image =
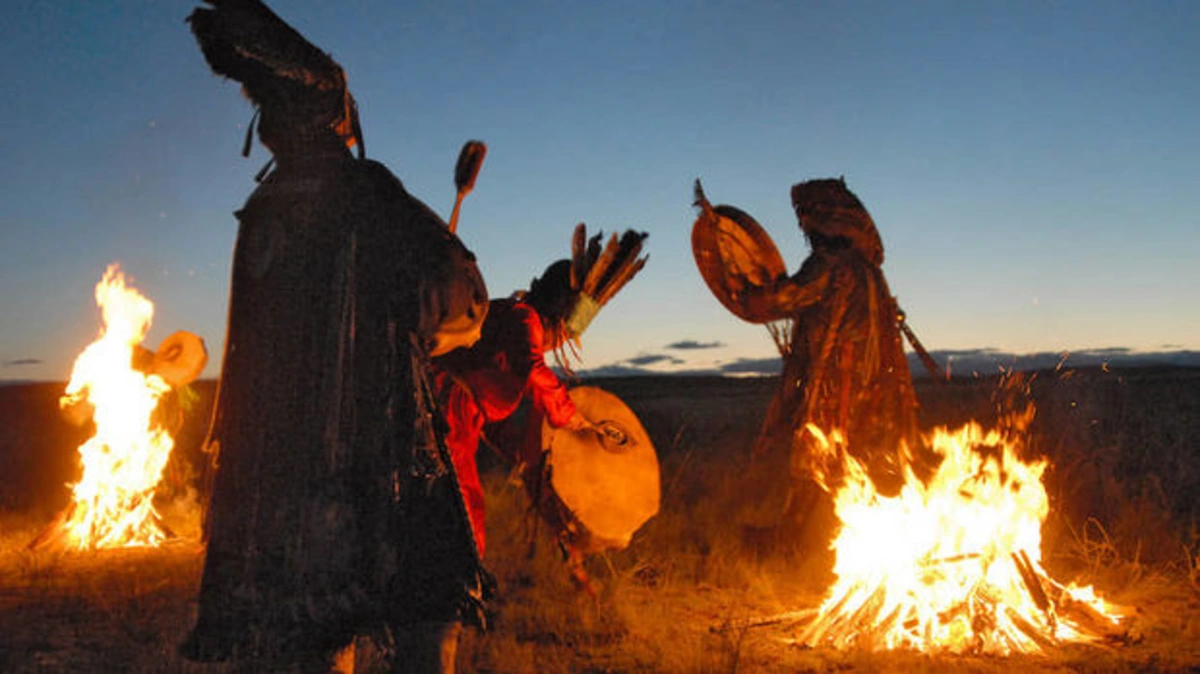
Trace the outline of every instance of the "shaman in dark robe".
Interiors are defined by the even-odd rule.
[[[195,11],[189,19],[206,58],[216,72],[238,80],[260,109],[259,137],[273,154],[275,165],[239,212],[224,360],[208,443],[217,465],[205,525],[207,547],[196,626],[181,650],[194,660],[252,660],[267,669],[326,659],[364,633],[478,618],[484,573],[474,546],[427,377],[428,357],[475,340],[486,311],[487,293],[470,254],[434,212],[408,193],[388,168],[347,151],[363,142],[341,68],[258,2],[225,0]]]
[[[919,446],[918,405],[901,340],[901,315],[880,267],[885,257],[880,237],[866,209],[840,178],[802,182],[791,189],[792,203],[811,252],[797,273],[788,277],[769,237],[747,214],[728,206],[712,207],[697,188],[697,205],[702,209],[693,234],[697,261],[716,296],[741,318],[757,323],[790,322],[790,337],[780,345],[784,360],[780,386],[767,411],[759,443],[760,452],[775,447],[789,448],[794,486],[789,510],[794,517],[811,519],[821,497],[815,483],[836,487],[840,462],[836,447],[825,446],[819,435],[841,434],[841,447],[864,464],[878,491],[888,495],[897,494],[904,480],[904,469]]]

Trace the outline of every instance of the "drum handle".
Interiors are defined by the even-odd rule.
[[[609,452],[625,451],[632,447],[635,442],[631,440],[630,436],[614,421],[605,419],[593,424],[595,431],[600,435],[603,447]],[[617,447],[612,449],[603,441],[606,439],[612,441]]]

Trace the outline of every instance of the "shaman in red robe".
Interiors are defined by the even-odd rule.
[[[506,419],[516,411],[524,396],[528,395],[536,409],[544,413],[551,425],[557,428],[568,426],[576,416],[576,410],[566,387],[546,364],[544,354],[554,344],[545,333],[541,316],[531,305],[515,299],[496,299],[491,301],[480,339],[472,348],[457,350],[434,360],[440,406],[449,426],[447,441],[481,556],[485,548],[484,501],[476,460],[476,453],[484,425]]]

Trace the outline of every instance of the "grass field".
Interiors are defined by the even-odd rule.
[[[1188,671],[1200,665],[1200,369],[1038,372],[1030,387],[1037,410],[1030,449],[1051,459],[1045,481],[1052,508],[1044,530],[1043,559],[1056,578],[1093,584],[1107,597],[1134,608],[1128,642],[1105,647],[1065,646],[1046,656],[997,657],[832,651],[790,645],[794,624],[747,626],[746,621],[819,604],[825,582],[800,564],[777,541],[761,535],[782,503],[786,471],[750,457],[750,448],[775,381],[754,379],[636,378],[590,381],[617,394],[640,416],[658,450],[662,469],[662,511],[637,534],[629,549],[589,560],[589,570],[603,588],[596,603],[574,589],[555,547],[544,534],[531,544],[524,494],[501,465],[486,461],[490,567],[500,582],[491,633],[466,635],[459,654],[462,667],[494,672],[1011,671]],[[226,672],[230,666],[189,664],[174,649],[191,625],[202,558],[198,544],[187,536],[161,549],[75,554],[25,549],[68,500],[65,484],[76,477],[75,450],[85,433],[61,420],[57,412],[58,385],[0,386],[0,672],[65,671]],[[956,425],[969,419],[994,420],[998,379],[991,377],[942,383],[919,381],[924,426]],[[211,382],[199,386],[200,410],[183,428],[172,470],[185,477],[196,455],[213,389]],[[367,672],[378,665],[378,643],[360,639],[359,668]],[[172,521],[188,532],[185,509]]]

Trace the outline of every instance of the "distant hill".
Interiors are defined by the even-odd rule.
[[[1179,367],[1200,367],[1200,351],[1183,350],[1155,352],[1138,352],[1123,347],[1069,352],[1043,352],[1028,354],[1014,354],[992,349],[952,350],[932,351],[931,355],[943,368],[948,367],[953,376],[962,376],[995,374],[1001,370],[1034,371],[1066,367],[1073,368],[1099,367],[1104,368]],[[626,361],[578,371],[580,375],[587,377],[669,376],[674,375],[695,376],[702,375],[725,376],[774,376],[781,373],[781,360],[777,357],[741,359],[703,368],[677,368],[669,371]],[[915,378],[930,377],[929,373],[914,353],[908,353],[909,365]],[[657,363],[652,357],[642,357],[646,362]]]
[[[938,351],[931,354],[943,366],[949,364],[952,375],[963,375],[975,373],[992,374],[1001,369],[1023,371],[1052,369],[1062,367],[1076,368],[1103,367],[1120,369],[1154,367],[1200,367],[1200,351],[1136,352],[1123,348],[1058,353],[1050,352],[1016,355],[987,349],[958,351]],[[927,376],[926,371],[914,354],[909,354],[909,362],[915,376]]]
[[[991,375],[1003,370],[1025,371],[1096,367],[1114,369],[1157,367],[1186,368],[1200,368],[1200,351],[1182,350],[1154,352],[1139,352],[1119,347],[1071,352],[1043,352],[1028,354],[1014,354],[992,349],[950,350],[932,351],[931,356],[943,367],[948,367],[952,376]],[[664,369],[651,366],[660,362],[655,357],[634,359],[652,364],[642,365],[627,360],[591,368],[576,369],[581,378],[611,378],[653,376],[769,377],[780,375],[782,361],[777,357],[739,359],[707,367]],[[911,372],[917,378],[928,378],[930,374],[913,352],[908,357]],[[46,383],[27,379],[0,379],[0,386]]]

